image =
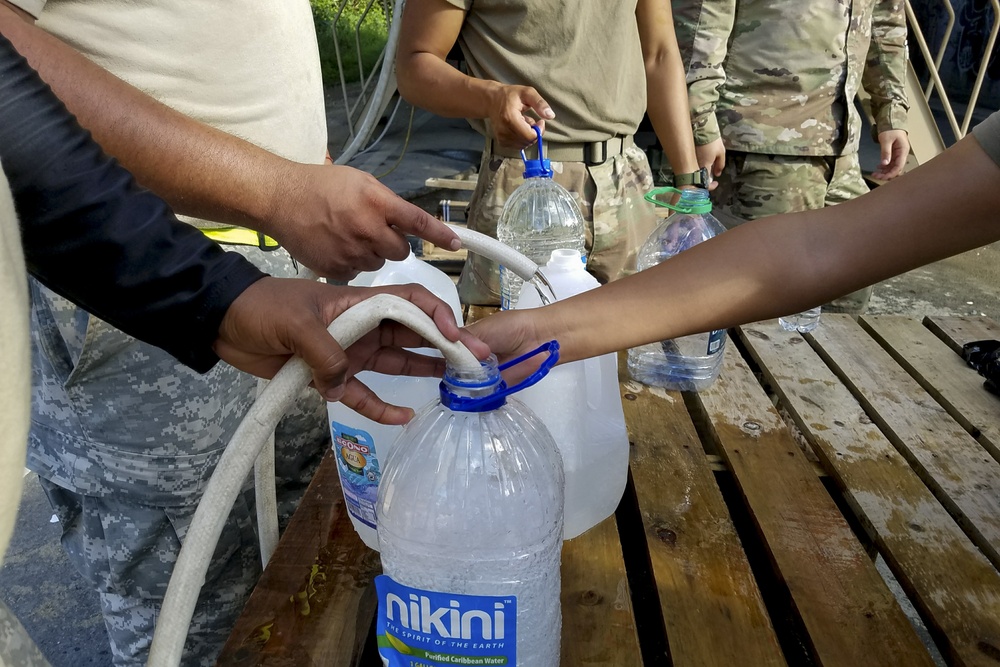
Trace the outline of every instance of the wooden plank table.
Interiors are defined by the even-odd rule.
[[[621,389],[632,449],[630,482],[616,515],[564,546],[562,666],[720,665],[931,666],[936,660],[955,665],[1000,666],[1000,399],[982,389],[982,378],[956,354],[965,341],[1000,337],[1000,325],[986,318],[913,318],[824,315],[820,327],[805,337],[780,331],[774,321],[733,329],[720,380],[701,394],[681,394],[634,383],[622,372]],[[376,602],[372,580],[379,571],[378,556],[359,541],[346,515],[332,457],[326,457],[220,656],[219,665],[310,665],[372,667],[380,665],[372,634]],[[934,640],[929,650],[872,560],[880,553]]]

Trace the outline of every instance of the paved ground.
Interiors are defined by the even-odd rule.
[[[6,564],[0,572],[0,595],[20,616],[55,667],[85,667],[110,664],[96,597],[88,591],[68,562],[58,543],[60,532],[34,476],[27,477],[21,512]],[[426,177],[448,176],[477,165],[482,141],[462,120],[441,119],[422,112],[414,112],[411,124],[408,106],[402,106],[381,143],[366,154],[358,156],[352,164],[377,175],[386,174],[381,180],[396,192],[433,210],[441,196],[460,197],[461,193],[433,193],[423,186]],[[872,313],[927,314],[985,314],[1000,320],[1000,243],[941,262],[884,282],[877,287],[871,307]],[[331,113],[332,155],[337,155],[345,134],[341,120]],[[863,165],[872,165],[877,156],[866,146],[862,156]],[[962,220],[942,220],[942,224],[961,225]],[[405,143],[407,149],[400,162],[399,157]],[[328,97],[333,106],[337,99]]]

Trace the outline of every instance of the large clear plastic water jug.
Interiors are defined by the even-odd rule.
[[[378,495],[379,537],[383,574],[376,578],[378,597],[377,639],[383,664],[395,667],[495,664],[522,667],[557,667],[560,654],[560,559],[563,529],[563,471],[557,448],[540,420],[511,394],[525,383],[508,389],[498,371],[531,355],[498,368],[493,359],[477,374],[448,368],[441,386],[441,401],[427,408],[406,426],[386,467]],[[553,342],[531,354],[549,350],[550,356],[526,384],[539,378],[556,362],[558,346]]]
[[[555,440],[563,459],[566,482],[565,493],[565,539],[574,538],[601,522],[615,511],[626,486],[628,473],[629,443],[618,382],[617,355],[609,354],[556,366],[543,380],[521,392],[520,398],[543,422]],[[599,282],[585,270],[577,250],[561,249],[553,251],[548,261],[540,270],[555,300],[565,299],[600,286]],[[523,285],[516,309],[532,308],[544,305],[534,284]]]
[[[327,407],[333,447],[347,510],[353,525],[368,548],[378,549],[375,506],[379,482],[392,444],[402,431],[404,427],[379,424],[357,413],[339,402],[331,402]],[[412,252],[404,261],[387,261],[379,271],[362,273],[349,284],[353,286],[382,286],[414,283],[422,285],[451,306],[459,327],[463,322],[456,285],[448,275],[419,259]],[[439,398],[439,378],[395,376],[366,371],[358,374],[357,379],[367,385],[384,401],[418,411]],[[419,348],[417,352],[432,356],[442,356],[435,348]]]
[[[718,376],[723,358],[726,339],[726,330],[716,330],[632,348],[628,352],[628,369],[631,377],[644,384],[682,391],[700,391],[711,385]],[[711,213],[711,203],[706,189],[676,190],[672,188],[659,188],[649,193],[646,198],[655,204],[671,208],[676,212],[664,220],[650,235],[640,250],[637,262],[638,271],[648,269],[695,245],[724,232],[725,228]],[[670,200],[677,195],[681,197],[676,205]],[[711,304],[705,304],[704,308],[711,308]]]
[[[525,166],[524,182],[507,198],[497,223],[497,239],[539,264],[544,264],[555,249],[570,249],[579,251],[585,264],[585,229],[583,216],[573,195],[553,180],[553,173],[549,160],[545,159],[541,131],[536,127],[538,149],[538,159],[530,160],[522,153]],[[513,308],[521,291],[522,279],[501,265],[500,270],[501,296],[501,308],[505,310]]]

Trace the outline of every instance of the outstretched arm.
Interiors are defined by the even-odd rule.
[[[535,142],[536,136],[532,128],[536,123],[544,128],[544,120],[554,118],[554,112],[533,87],[510,85],[468,76],[446,63],[446,57],[457,40],[467,12],[440,0],[408,0],[404,10],[396,60],[399,91],[407,101],[441,116],[489,120],[495,137],[502,145],[522,149]],[[541,120],[537,122],[523,114],[533,110]]]
[[[34,25],[30,17],[0,0],[0,32],[14,44],[107,153],[118,159],[144,185],[168,201],[177,212],[225,223],[249,227],[274,237],[307,266],[328,277],[348,280],[360,271],[378,269],[385,259],[404,259],[409,250],[404,234],[413,233],[444,247],[457,248],[460,244],[454,233],[434,217],[399,198],[369,175],[348,167],[300,164],[280,157],[239,138],[192,119],[164,105],[96,65],[74,49]]]
[[[502,358],[524,352],[549,339],[559,339],[566,362],[656,341],[802,311],[859,288],[926,264],[1000,239],[1000,168],[972,135],[923,166],[850,202],[819,210],[775,216],[744,224],[690,249],[657,266],[570,299],[540,309],[499,313],[473,325],[472,330]],[[988,120],[1000,126],[1000,114]]]

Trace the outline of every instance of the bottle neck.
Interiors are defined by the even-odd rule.
[[[679,208],[686,209],[691,213],[698,214],[711,212],[712,206],[709,196],[708,190],[701,188],[688,188],[681,191],[681,196],[678,205]]]

